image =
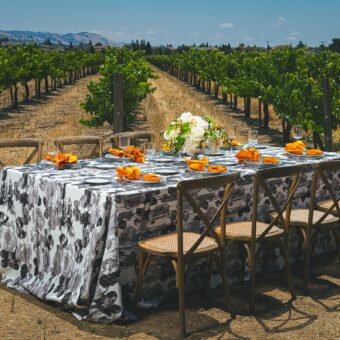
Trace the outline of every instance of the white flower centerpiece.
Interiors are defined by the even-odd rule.
[[[163,136],[169,149],[174,151],[176,153],[180,151],[188,155],[193,155],[199,151],[200,151],[203,146],[211,144],[211,140],[216,137],[212,130],[216,128],[215,124],[212,119],[208,116],[203,117],[194,115],[190,112],[185,112],[178,118],[170,123],[166,128],[163,134]],[[222,137],[221,142],[222,144]]]

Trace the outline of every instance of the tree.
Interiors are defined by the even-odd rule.
[[[91,40],[89,40],[88,45],[88,52],[90,53],[94,53],[95,51],[95,49],[93,45]]]
[[[304,48],[308,45],[305,44],[301,41],[300,40],[296,47],[297,48]]]
[[[48,46],[52,46],[52,42],[51,42],[50,38],[48,38],[44,41],[43,45]]]
[[[331,51],[340,53],[340,38],[334,38],[333,37],[332,42],[329,46],[329,50]]]
[[[145,48],[145,54],[148,55],[152,54],[152,49],[151,45],[149,41],[147,41]]]

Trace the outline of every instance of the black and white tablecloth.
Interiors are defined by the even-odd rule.
[[[116,181],[114,170],[100,170],[89,167],[92,163],[84,163],[82,167],[59,171],[48,165],[36,166],[8,167],[0,170],[0,269],[3,283],[18,290],[30,293],[43,300],[57,302],[70,307],[85,320],[96,322],[109,322],[129,314],[129,307],[134,295],[136,255],[136,245],[140,239],[175,231],[176,213],[176,183],[191,177],[184,171],[185,165],[177,165],[181,170],[180,174],[169,177],[163,186],[143,187]],[[144,303],[155,303],[175,288],[174,271],[169,263],[159,260],[152,264],[143,285]],[[251,189],[254,170],[237,165],[234,171],[241,171],[242,177],[231,197],[228,212],[228,221],[249,219],[252,199]],[[309,203],[311,174],[311,166],[298,187],[294,205],[300,207],[307,207]],[[214,213],[220,199],[218,193],[212,189],[199,192],[198,197],[205,210]],[[229,278],[231,282],[235,281],[239,265],[237,246],[232,244],[228,253]],[[262,193],[259,208],[259,219],[269,221],[270,201]],[[205,270],[203,263],[193,267],[188,283],[193,290],[200,282],[200,272]],[[267,269],[278,269],[283,261],[276,250],[265,258]],[[187,229],[200,231],[201,223],[189,208],[185,220]],[[275,180],[270,184],[277,198],[284,197],[288,184],[283,180]],[[113,178],[111,184],[92,186],[84,183],[84,178],[104,176]],[[333,241],[330,236],[324,235],[318,246],[320,252],[328,250]],[[330,180],[333,187],[340,193],[340,173]],[[321,184],[318,189],[318,199],[327,199],[327,192]],[[336,159],[340,154],[328,154],[323,159]],[[282,150],[276,150],[284,160]],[[295,163],[287,158],[287,165]],[[146,168],[153,165],[141,165]]]

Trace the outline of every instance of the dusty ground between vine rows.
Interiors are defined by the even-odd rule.
[[[206,299],[195,296],[188,296],[187,319],[190,339],[224,339],[234,338],[249,339],[336,339],[340,337],[340,273],[339,264],[335,264],[332,258],[324,257],[315,263],[310,296],[302,297],[301,290],[300,269],[295,269],[295,280],[299,298],[292,303],[288,303],[289,295],[285,289],[285,281],[281,278],[270,278],[259,285],[259,293],[257,302],[258,312],[256,317],[247,315],[248,290],[237,285],[231,289],[234,305],[239,316],[231,321],[229,315],[224,309],[221,292],[217,290],[207,294]],[[132,324],[114,324],[108,325],[87,323],[76,320],[70,313],[63,311],[55,305],[44,303],[33,297],[19,293],[0,285],[0,339],[98,339],[103,338],[158,339],[173,339],[177,337],[178,318],[176,298],[171,297],[156,310],[140,314],[140,320]],[[81,80],[75,85],[66,87],[49,96],[20,107],[17,111],[8,110],[0,112],[0,138],[13,137],[41,137],[46,139],[64,135],[94,134],[103,136],[109,133],[111,128],[107,125],[99,129],[90,129],[79,125],[79,118],[89,117],[79,108],[79,103],[87,93],[86,86],[90,80],[96,80],[99,76],[92,76]],[[254,121],[244,121],[239,113],[230,113],[219,103],[168,75],[157,71],[160,78],[152,81],[159,88],[142,103],[136,128],[159,131],[172,119],[185,110],[200,114],[210,114],[224,126],[236,122],[242,132]],[[2,155],[13,164],[23,158],[19,153],[12,151]],[[274,132],[268,136],[261,136],[261,142],[278,143]]]

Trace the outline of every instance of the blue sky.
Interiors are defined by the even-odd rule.
[[[86,31],[100,33],[116,41],[129,42],[133,39],[143,39],[150,40],[153,45],[159,44],[172,43],[176,45],[183,43],[198,43],[207,41],[213,44],[228,43],[236,45],[242,42],[248,44],[265,45],[267,40],[273,45],[290,43],[294,45],[300,40],[311,45],[318,45],[322,42],[329,43],[332,38],[340,36],[340,0],[252,0],[171,0],[165,1],[157,0],[52,0],[0,0],[0,29],[7,30],[17,29],[21,30],[46,31],[62,33]]]

